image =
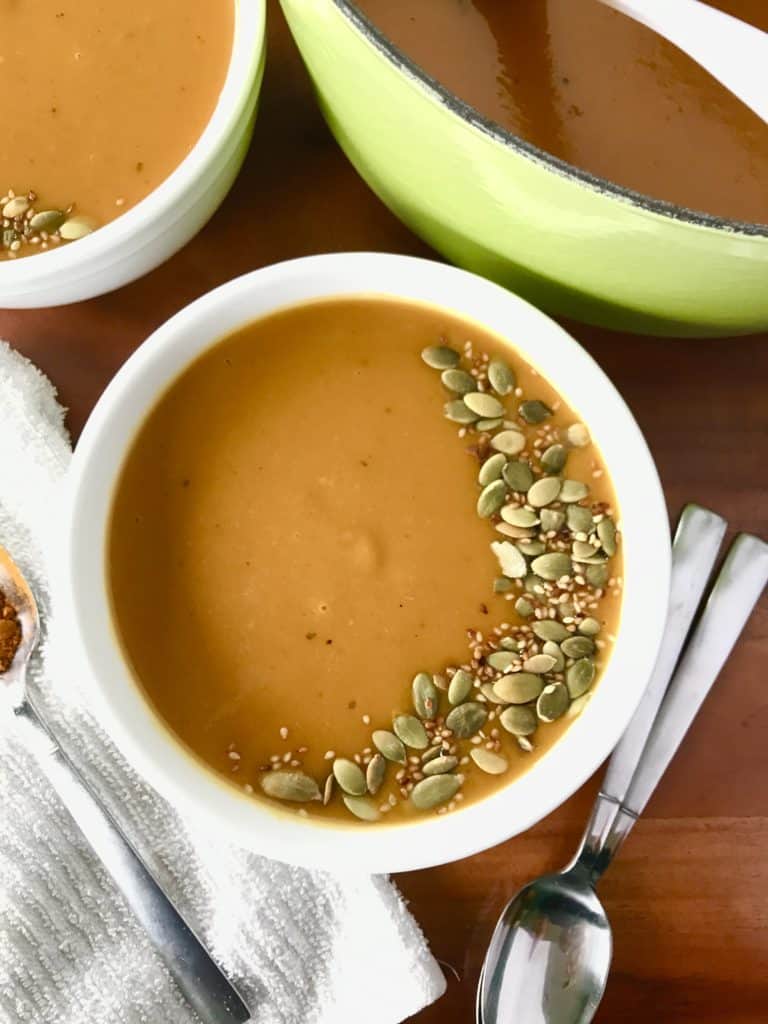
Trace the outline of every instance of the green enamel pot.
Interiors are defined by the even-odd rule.
[[[550,312],[623,330],[677,336],[724,336],[768,330],[768,226],[723,220],[646,197],[589,175],[549,155],[484,118],[430,78],[393,45],[347,0],[280,0],[290,28],[313,79],[325,117],[345,153],[373,190],[411,229],[452,262],[499,282]]]

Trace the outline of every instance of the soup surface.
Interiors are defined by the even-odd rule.
[[[0,0],[0,92],[6,109],[0,158],[1,233],[0,258],[29,255],[112,220],[150,193],[177,167],[196,143],[214,109],[229,65],[234,27],[234,0],[161,0],[132,0],[128,4],[99,0]],[[51,216],[39,219],[28,229],[32,216],[47,212]],[[58,229],[69,220],[70,229]]]
[[[383,299],[341,299],[294,307],[249,325],[211,348],[175,381],[141,427],[121,473],[114,499],[108,556],[115,623],[135,675],[162,718],[183,742],[216,772],[252,793],[297,801],[302,814],[397,821],[418,813],[444,813],[509,781],[549,747],[582,706],[608,654],[619,614],[621,582],[610,484],[585,428],[545,382],[501,339],[438,309]],[[495,397],[487,382],[488,357],[504,359],[491,371],[503,396]],[[445,378],[419,356],[426,345],[430,363],[459,364]],[[437,768],[447,772],[444,781],[419,788]],[[326,782],[333,769],[342,785]]]
[[[655,198],[723,217],[768,224],[768,127],[694,61],[652,31],[594,0],[423,0],[355,0],[379,28],[432,76],[484,115],[546,151],[575,166]],[[715,0],[709,4],[768,31],[768,4],[763,0]]]

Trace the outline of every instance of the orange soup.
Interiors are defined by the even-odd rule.
[[[190,152],[211,117],[225,79],[232,48],[234,25],[234,0],[161,0],[132,0],[128,3],[105,3],[101,0],[21,0],[2,4],[0,35],[0,91],[6,112],[0,158],[0,259],[26,256],[83,236],[121,215],[158,186]]]
[[[318,818],[395,822],[430,813],[448,813],[507,784],[550,747],[584,705],[609,655],[622,601],[617,507],[600,454],[567,405],[507,341],[439,309],[389,300],[339,300],[300,305],[249,325],[215,345],[183,372],[156,404],[136,436],[116,487],[109,536],[109,574],[116,628],[138,682],[170,730],[202,763],[249,794]]]
[[[652,31],[595,0],[362,0],[356,1],[379,29],[434,78],[482,114],[549,153],[581,169],[657,199],[723,217],[768,224],[768,126],[690,58]],[[709,0],[711,5],[768,31],[768,4],[763,0]]]

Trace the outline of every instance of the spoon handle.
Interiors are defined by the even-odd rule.
[[[601,0],[605,5],[623,13],[658,33],[691,57],[764,121],[768,123],[768,90],[765,76],[768,63],[768,34],[745,21],[698,0]]]
[[[595,803],[576,859],[596,878],[604,869],[601,853],[610,827],[628,791],[671,677],[712,572],[727,525],[723,518],[694,504],[688,504],[682,512],[673,543],[669,609],[664,632],[653,672],[637,710],[612,755],[597,799]]]
[[[727,526],[725,519],[692,503],[683,509],[675,535],[673,546],[668,615],[655,666],[639,706],[628,727],[611,756],[600,793],[619,804],[623,801],[628,791],[658,711],[711,575]]]
[[[734,542],[713,587],[699,622],[688,644],[658,715],[619,815],[606,842],[612,856],[616,851],[643,810],[665,772],[714,683],[768,582],[768,544],[754,536],[742,534]]]
[[[93,793],[86,781],[59,745],[33,701],[27,696],[15,710],[19,732],[27,734],[26,739],[47,777],[88,842],[113,878],[126,901],[140,922],[186,999],[206,1024],[247,1024],[251,1019],[250,1012],[238,993],[165,893],[115,820]]]

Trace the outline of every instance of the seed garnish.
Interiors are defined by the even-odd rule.
[[[584,424],[557,425],[558,404],[525,397],[512,367],[502,360],[491,359],[467,341],[460,351],[442,342],[425,347],[420,356],[450,394],[443,410],[476,462],[476,512],[498,539],[489,542],[501,573],[488,583],[494,602],[510,601],[508,621],[467,630],[468,656],[463,664],[444,665],[438,672],[420,670],[411,681],[409,710],[393,714],[391,727],[372,729],[368,744],[337,757],[332,749],[324,755],[333,767],[320,786],[301,769],[307,747],[271,757],[262,767],[261,786],[267,796],[286,801],[341,806],[360,821],[375,822],[406,801],[420,813],[450,814],[465,800],[464,777],[502,776],[537,746],[536,734],[546,735],[549,722],[577,717],[586,707],[613,636],[601,633],[600,602],[605,595],[620,592],[621,575],[609,565],[621,541],[615,509],[590,493],[590,483],[604,473],[598,462],[584,451],[592,442]],[[57,225],[56,211],[33,212],[36,225]],[[19,201],[10,210],[25,218],[31,206]],[[483,616],[491,610],[491,597],[478,603]],[[69,210],[55,230],[74,218]],[[288,740],[288,728],[283,726],[280,739]],[[361,722],[368,727],[372,716],[365,714]]]

